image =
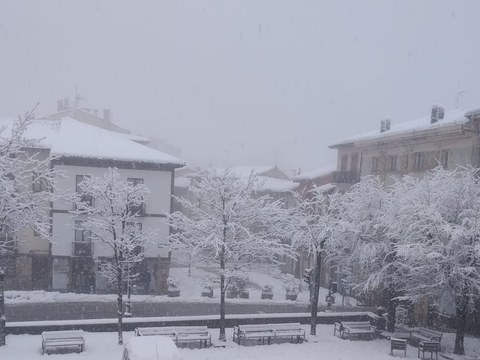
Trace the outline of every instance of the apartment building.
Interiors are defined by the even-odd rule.
[[[379,130],[351,137],[335,143],[328,147],[337,150],[337,166],[333,179],[340,191],[360,180],[360,176],[371,175],[378,175],[388,184],[392,183],[393,179],[408,173],[420,176],[425,172],[439,165],[449,169],[461,166],[479,166],[480,140],[479,136],[480,108],[466,111],[457,109],[447,112],[440,106],[434,104],[429,115],[412,121],[395,123],[389,118],[381,119]]]
[[[171,210],[171,197],[173,190],[175,169],[185,165],[180,159],[131,141],[127,135],[111,131],[69,118],[62,118],[58,120],[36,120],[28,130],[27,137],[39,139],[45,155],[52,154],[55,158],[50,165],[58,174],[53,191],[56,198],[47,210],[51,216],[52,241],[43,240],[31,231],[23,232],[16,240],[15,255],[7,273],[7,289],[49,289],[62,291],[91,292],[109,292],[109,286],[98,270],[97,259],[111,257],[109,249],[99,240],[92,239],[88,234],[76,229],[82,220],[82,216],[74,216],[69,212],[74,209],[72,204],[64,200],[64,195],[79,191],[79,183],[87,176],[102,176],[108,167],[115,167],[124,178],[134,183],[143,183],[151,190],[138,219],[138,224],[143,230],[156,229],[159,235],[155,242],[145,245],[145,259],[141,273],[149,271],[151,275],[150,289],[159,294],[166,291],[170,259],[168,244],[169,228],[166,221],[166,216]],[[96,199],[89,199],[94,203]]]

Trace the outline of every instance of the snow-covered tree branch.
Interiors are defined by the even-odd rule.
[[[5,272],[8,262],[12,260],[19,233],[30,227],[43,239],[50,239],[50,219],[49,215],[50,203],[53,199],[52,189],[55,173],[50,166],[52,158],[47,150],[40,147],[37,139],[27,139],[27,131],[34,118],[32,110],[13,122],[5,123],[0,129],[0,281],[3,285]],[[5,344],[5,331],[4,300],[3,292],[0,296],[0,346]]]
[[[463,343],[468,313],[474,310],[473,305],[480,297],[480,188],[478,177],[478,169],[467,169],[448,171],[440,167],[427,174],[421,181],[407,176],[403,182],[396,185],[395,190],[398,211],[395,232],[402,242],[398,247],[398,253],[404,263],[409,269],[409,275],[405,284],[407,293],[414,299],[425,297],[437,302],[446,297],[454,300],[456,311],[456,336],[454,353],[464,355]]]
[[[311,334],[316,335],[317,310],[319,297],[320,281],[320,277],[322,265],[327,259],[327,255],[331,255],[330,249],[332,249],[341,229],[339,219],[340,202],[341,196],[337,193],[329,195],[324,194],[319,187],[314,187],[307,196],[297,195],[297,200],[298,206],[290,217],[289,228],[292,238],[292,246],[297,249],[302,249],[314,256],[315,260],[314,270],[312,274],[313,278],[313,287],[311,297]]]
[[[290,246],[285,241],[285,224],[287,212],[278,201],[272,201],[268,195],[260,195],[256,193],[257,179],[252,173],[247,179],[237,177],[229,169],[218,171],[211,169],[202,173],[201,179],[190,187],[192,195],[190,200],[182,198],[175,199],[185,208],[185,213],[175,212],[170,217],[170,224],[173,230],[170,238],[172,250],[189,254],[197,261],[202,261],[216,265],[220,282],[221,314],[220,339],[225,340],[225,293],[232,279],[260,263],[277,264],[284,255],[290,254]]]
[[[89,233],[94,241],[99,241],[106,245],[111,251],[111,259],[100,262],[100,270],[110,283],[115,284],[117,291],[118,339],[119,344],[123,343],[122,327],[123,305],[123,294],[125,283],[138,275],[134,271],[135,265],[141,263],[144,259],[146,243],[155,241],[157,235],[155,231],[145,231],[142,227],[138,217],[145,202],[149,189],[143,184],[136,184],[122,178],[116,169],[108,169],[103,177],[87,176],[79,185],[81,192],[73,194],[71,200],[76,207],[71,213],[82,219],[78,229]]]

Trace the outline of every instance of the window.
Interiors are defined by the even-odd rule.
[[[143,226],[141,222],[127,222],[126,225],[127,228],[131,229],[131,231],[135,231],[141,232],[143,227]]]
[[[398,156],[396,155],[392,155],[394,156],[388,156],[388,170],[391,171],[396,171],[397,169],[397,160]]]
[[[420,170],[424,168],[425,164],[425,153],[421,152],[416,152],[418,153],[414,153],[414,158],[413,169],[416,170]]]
[[[348,156],[347,155],[343,155],[341,158],[341,171],[347,171]]]
[[[86,230],[82,229],[83,225],[83,221],[78,221],[78,219],[75,223],[75,230],[73,248],[73,256],[92,256],[91,237],[91,232]]]
[[[448,163],[449,151],[447,150],[443,150],[441,151],[440,162],[441,166],[445,169],[448,169]]]
[[[378,159],[377,157],[373,157],[372,160],[372,172],[377,172],[378,170]]]
[[[130,211],[137,216],[144,216],[145,214],[145,204],[143,201],[141,204],[135,205],[130,205],[129,208]],[[141,178],[129,178],[128,177],[127,182],[134,186],[144,184],[144,180]]]
[[[39,192],[47,190],[48,188],[47,184],[45,179],[40,178],[40,175],[36,172],[34,172],[32,178],[32,188],[33,192]]]
[[[358,153],[355,153],[351,155],[351,159],[350,170],[352,172],[357,172],[358,170]]]
[[[142,231],[142,223],[138,222],[126,222],[126,228],[127,234],[129,234],[132,240],[132,245],[134,245],[132,252],[128,255],[133,259],[134,257],[137,261],[133,265],[129,265],[128,271],[132,274],[139,274],[143,273],[142,269],[144,264],[140,261],[144,256],[144,247],[141,245],[136,245],[135,243],[139,244],[143,244],[143,243],[139,235]]]
[[[75,221],[75,242],[90,242],[91,240],[91,235],[90,231],[84,230],[82,229],[83,225],[83,221],[77,221],[79,220]]]
[[[93,206],[93,199],[92,195],[84,194],[82,189],[81,189],[80,185],[86,178],[90,178],[89,177],[88,175],[77,175],[76,178],[76,193],[81,194],[81,196],[80,200],[85,203],[89,206]]]

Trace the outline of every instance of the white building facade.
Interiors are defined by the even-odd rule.
[[[147,287],[152,293],[165,293],[167,289],[167,279],[169,270],[170,256],[168,245],[169,228],[166,217],[171,212],[174,177],[174,170],[184,165],[179,159],[131,141],[127,136],[102,129],[68,118],[57,120],[36,121],[29,130],[29,135],[35,138],[42,138],[41,143],[55,158],[50,165],[58,173],[53,189],[55,199],[51,204],[49,211],[51,219],[51,242],[41,239],[32,232],[26,232],[18,242],[15,265],[16,270],[7,283],[8,288],[27,289],[37,288],[78,292],[110,292],[110,286],[98,270],[98,260],[111,258],[112,254],[101,240],[92,239],[89,235],[76,229],[84,217],[71,215],[73,204],[65,200],[65,196],[79,191],[78,184],[87,176],[102,177],[108,168],[116,168],[121,176],[126,180],[144,184],[151,190],[136,223],[145,231],[155,230],[158,235],[154,242],[145,245],[145,259],[141,267],[137,286],[140,292],[145,291]],[[145,279],[148,270],[150,281],[146,286]]]

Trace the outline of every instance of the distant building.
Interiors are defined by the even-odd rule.
[[[379,176],[387,185],[392,184],[394,180],[406,174],[421,177],[428,171],[438,166],[442,166],[446,169],[452,169],[471,166],[476,167],[480,166],[480,108],[469,110],[454,110],[446,112],[441,106],[433,105],[429,115],[415,120],[405,122],[395,123],[389,118],[382,119],[378,130],[355,136],[334,143],[329,147],[337,150],[337,166],[334,176],[335,185],[342,191],[347,189],[353,184],[359,181],[362,176],[371,175]],[[414,316],[417,322],[425,324],[429,307],[427,298],[415,304]]]
[[[291,178],[300,185],[297,190],[303,197],[308,196],[309,192],[316,187],[321,187],[320,191],[327,193],[333,192],[335,190],[334,179],[334,173],[336,168],[336,164],[334,165],[327,166],[320,168],[315,169],[304,173],[301,173]]]
[[[259,195],[269,195],[274,200],[278,200],[282,202],[285,208],[292,208],[296,205],[295,200],[294,191],[298,188],[298,184],[290,180],[286,173],[275,166],[234,166],[229,168],[233,174],[240,178],[247,178],[252,174],[256,176],[258,180],[256,191]],[[176,175],[174,193],[175,195],[190,200],[192,196],[188,188],[196,180],[200,179],[202,169],[198,168],[190,168],[186,167],[174,173]],[[296,262],[289,258],[285,257],[285,264],[280,268],[283,272],[294,273],[295,265]],[[174,200],[173,205],[174,211],[186,212],[178,202]],[[186,261],[181,256],[177,258],[181,261]]]
[[[300,173],[291,179],[299,184],[299,185],[296,191],[304,199],[308,199],[312,197],[312,190],[316,188],[321,192],[327,194],[333,193],[337,189],[333,182],[334,178],[333,178],[336,167],[336,165],[332,165],[314,169],[304,173]],[[297,277],[301,278],[304,272],[304,270],[313,268],[315,261],[314,255],[306,253],[305,251],[300,250],[298,259],[294,263],[294,267],[292,273]],[[322,266],[320,284],[323,287],[327,287],[333,274],[331,264],[323,262]]]
[[[154,228],[159,230],[160,235],[156,243],[146,245],[146,256],[143,267],[152,274],[151,289],[158,293],[166,292],[170,259],[168,247],[169,228],[166,221],[166,214],[171,211],[171,199],[175,169],[185,165],[180,159],[136,143],[114,132],[69,118],[59,120],[37,120],[28,128],[27,136],[41,140],[40,147],[57,158],[51,163],[52,169],[61,171],[62,175],[57,177],[53,193],[59,195],[79,191],[78,185],[86,175],[102,176],[108,167],[115,167],[124,178],[143,183],[151,190],[138,221],[144,229]],[[74,229],[77,223],[83,220],[82,216],[71,216],[72,205],[59,199],[53,202],[49,210],[51,217],[52,243],[42,239],[31,231],[27,231],[18,237],[13,265],[7,275],[7,289],[50,289],[54,290],[83,292],[92,290],[102,292],[109,290],[106,280],[98,271],[96,259],[109,258],[111,254],[109,249],[99,240],[90,238],[88,234]]]
[[[382,119],[379,130],[351,137],[330,145],[330,148],[337,150],[337,168],[334,174],[334,181],[339,189],[345,189],[365,175],[378,175],[388,184],[392,183],[394,178],[409,173],[420,176],[425,172],[439,165],[451,169],[461,166],[479,166],[480,140],[479,134],[480,108],[468,111],[456,110],[445,112],[443,108],[435,105],[429,115],[412,121],[397,123],[388,118]]]

